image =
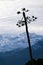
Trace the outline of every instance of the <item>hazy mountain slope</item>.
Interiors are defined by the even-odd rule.
[[[23,49],[28,47],[27,38],[25,31],[24,33],[18,35],[10,34],[4,34],[0,35],[0,52],[12,51],[13,50],[18,48]],[[31,45],[33,45],[39,40],[43,39],[43,36],[34,34],[35,33],[30,33],[30,39]]]
[[[21,48],[19,47],[15,49],[14,47],[13,50],[8,51],[4,52],[2,52],[4,51],[0,52],[0,65],[13,65],[11,64],[16,65],[25,65],[25,64],[29,59],[30,61],[29,51],[28,53],[29,49],[28,51],[28,46],[22,47],[23,44],[25,44],[25,40],[27,45],[26,36],[24,32],[23,34],[21,34],[17,37],[11,36],[7,36],[7,37],[4,35],[8,40],[11,39],[9,40],[14,41],[14,39],[17,40],[17,41],[15,41],[19,43],[21,44]],[[34,34],[32,34],[34,33],[30,34],[30,38],[32,46],[32,48],[33,58],[38,59],[39,58],[43,58],[43,36]],[[19,38],[19,42],[18,41],[18,40]],[[1,36],[0,35],[0,37],[1,37]],[[3,37],[2,36],[2,38],[3,38]],[[23,39],[23,37],[24,37],[24,38]],[[1,40],[1,39],[0,38],[0,40]],[[22,40],[23,40],[23,41],[22,42]],[[8,47],[7,46],[7,48],[8,48]],[[16,44],[17,44],[17,43],[16,43]]]

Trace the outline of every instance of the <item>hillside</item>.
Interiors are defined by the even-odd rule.
[[[25,33],[21,34],[18,37],[14,37],[14,36],[9,36],[8,37],[5,35],[5,37],[4,36],[1,37],[0,35],[0,41],[4,37],[4,39],[8,39],[9,41],[8,43],[12,41],[14,41],[12,42],[14,44],[13,42],[16,42],[16,45],[17,45],[17,42],[19,46],[19,43],[20,43],[20,47],[18,46],[18,48],[15,49],[15,47],[12,50],[11,49],[8,51],[8,49],[7,48],[9,48],[8,45],[7,48],[5,47],[5,50],[4,50],[3,49],[0,51],[0,65],[12,65],[13,64],[13,65],[25,65],[27,62],[30,61],[30,57],[29,57],[29,49],[28,46],[23,46],[23,45],[26,45],[27,44],[27,41],[25,40],[26,39],[26,36]],[[30,34],[31,46],[32,48],[33,59],[35,59],[36,60],[40,58],[40,59],[43,59],[43,36],[40,35],[36,35],[36,34]],[[18,40],[20,41],[18,42]],[[10,40],[12,40],[10,41]],[[22,47],[20,48],[20,47]],[[7,42],[6,43],[7,43]],[[6,45],[5,45],[6,46]],[[13,46],[12,46],[13,47]],[[23,46],[23,47],[22,46]],[[0,48],[1,48],[1,47]],[[4,47],[3,47],[4,48]],[[5,51],[6,50],[6,51]]]

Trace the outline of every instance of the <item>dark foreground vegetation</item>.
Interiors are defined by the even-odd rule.
[[[32,61],[28,61],[25,65],[43,65],[43,59],[34,60],[34,58]]]

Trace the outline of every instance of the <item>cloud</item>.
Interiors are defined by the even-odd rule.
[[[41,0],[19,0],[9,1],[5,0],[7,1],[0,1],[0,18],[4,18],[9,17],[17,14],[15,14],[17,10],[18,9],[24,7],[25,7],[29,8],[31,5],[31,8],[33,4],[33,6],[36,5],[36,6],[40,5],[38,6],[43,5],[43,1]]]
[[[19,28],[16,26],[16,24],[18,21],[21,18],[20,15],[15,14],[17,13],[18,10],[20,10],[21,11],[21,8],[25,7],[28,8],[30,10],[28,14],[29,16],[32,16],[32,15],[37,16],[39,18],[36,20],[36,23],[33,22],[33,23],[30,24],[31,27],[31,29],[30,29],[33,32],[33,31],[35,32],[37,31],[40,32],[42,30],[43,31],[42,27],[41,26],[43,26],[43,1],[42,0],[14,0],[14,1],[12,1],[10,0],[10,1],[8,1],[7,0],[6,1],[4,0],[4,1],[0,1],[0,33],[4,33],[5,32],[6,33],[7,32],[8,33],[8,32],[10,33],[13,32],[13,33],[16,33],[17,32],[17,33],[20,33],[22,32],[25,31],[25,27],[21,27],[21,28]],[[39,22],[37,23],[37,22]],[[33,23],[34,23],[34,24]],[[39,26],[39,27],[38,26]],[[38,28],[37,28],[38,27]],[[40,30],[39,30],[40,29]]]

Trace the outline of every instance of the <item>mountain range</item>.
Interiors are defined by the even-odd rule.
[[[7,35],[9,34],[5,35],[7,34],[0,35],[0,65],[25,65],[25,64],[29,59],[30,61],[29,49],[27,41],[26,33],[22,33],[22,34],[17,35],[19,36],[13,35]],[[34,33],[30,33],[30,41],[31,43],[32,55],[34,59],[43,58],[43,35],[38,35]]]

